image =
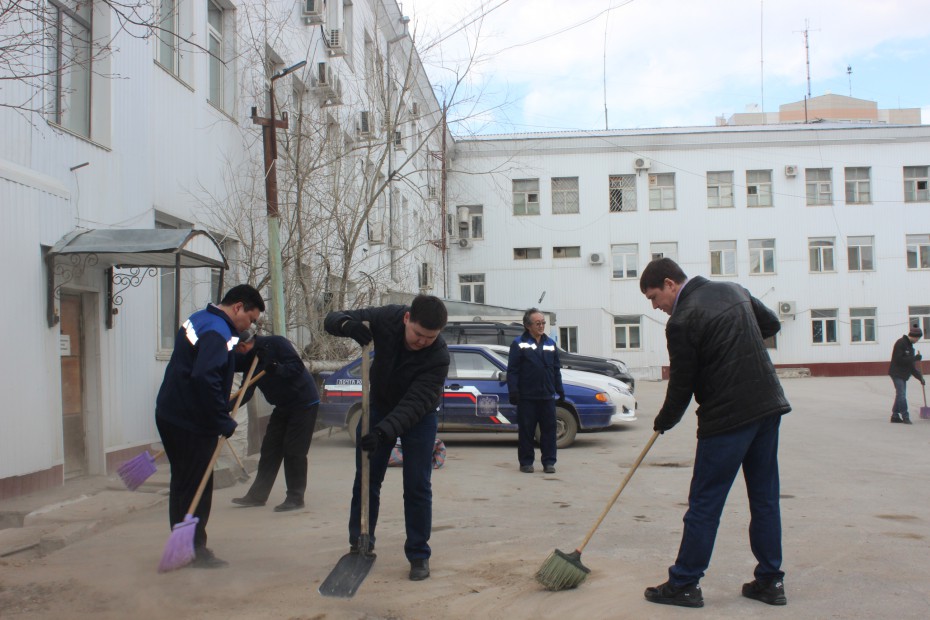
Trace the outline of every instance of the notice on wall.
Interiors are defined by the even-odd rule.
[[[60,334],[60,356],[71,356],[71,342],[70,335],[66,334]]]

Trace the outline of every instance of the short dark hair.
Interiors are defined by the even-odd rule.
[[[646,265],[641,275],[640,282],[640,289],[642,293],[651,288],[664,288],[664,282],[666,278],[670,279],[675,283],[680,284],[687,280],[687,276],[678,264],[670,258],[665,257],[653,260]]]
[[[410,315],[409,320],[417,324],[426,329],[433,330],[440,330],[445,327],[448,320],[448,312],[443,302],[438,297],[430,295],[418,295],[412,301],[409,309]]]
[[[531,316],[534,314],[544,314],[537,308],[534,307],[529,309],[524,313],[522,321],[524,327],[528,328],[531,324]]]
[[[221,301],[221,305],[229,306],[242,302],[244,310],[249,311],[256,308],[265,313],[265,304],[260,292],[251,285],[244,284],[240,284],[229,289]]]

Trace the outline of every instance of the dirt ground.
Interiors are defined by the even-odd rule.
[[[139,512],[126,522],[42,558],[11,557],[0,560],[0,618],[143,619],[201,618],[370,619],[676,618],[689,614],[715,618],[930,618],[928,593],[930,481],[930,422],[917,419],[912,427],[887,423],[893,392],[887,377],[831,379],[788,379],[783,382],[794,409],[782,425],[781,460],[787,608],[771,607],[739,597],[740,585],[751,578],[754,562],[747,543],[748,512],[741,480],[734,486],[721,525],[711,566],[702,583],[706,604],[703,611],[656,606],[643,600],[643,588],[663,582],[678,547],[695,440],[695,420],[689,413],[677,428],[661,437],[581,557],[592,576],[577,590],[552,593],[542,590],[532,575],[554,548],[570,551],[579,544],[651,434],[651,421],[664,395],[665,383],[638,382],[639,420],[624,428],[580,436],[575,446],[561,451],[555,475],[518,473],[515,436],[443,435],[449,451],[445,467],[434,472],[434,515],[432,577],[420,583],[407,580],[399,470],[390,469],[384,488],[375,566],[352,600],[324,598],[316,590],[347,548],[346,522],[352,472],[352,448],[345,433],[313,440],[307,509],[291,513],[273,513],[272,506],[283,498],[282,475],[266,508],[238,508],[229,501],[245,492],[243,484],[215,492],[209,546],[232,566],[212,571],[185,569],[160,575],[155,570],[169,533],[166,505]],[[916,418],[919,392],[911,381],[912,417]]]

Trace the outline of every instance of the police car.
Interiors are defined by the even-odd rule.
[[[516,407],[509,403],[506,376],[506,358],[486,345],[449,345],[450,367],[444,386],[443,400],[438,412],[440,432],[517,432]],[[581,381],[563,376],[565,399],[556,403],[557,446],[564,449],[574,442],[578,432],[604,429],[610,426],[617,409],[609,394],[598,386],[590,386]],[[361,414],[361,363],[359,358],[324,379],[317,419],[324,426],[348,427],[352,439]]]

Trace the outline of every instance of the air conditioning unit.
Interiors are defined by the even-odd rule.
[[[302,12],[304,19],[304,23],[308,25],[323,23],[324,4],[324,0],[303,0]]]
[[[593,265],[599,265],[604,263],[604,258],[603,254],[598,252],[594,252],[589,255],[589,263]]]
[[[361,111],[359,114],[359,118],[357,126],[357,132],[359,136],[366,137],[370,135],[370,113],[367,111]]]
[[[467,249],[472,247],[472,242],[467,238],[459,238],[458,243],[459,247],[463,249]]]
[[[345,55],[345,41],[341,29],[329,29],[328,34],[329,52],[330,56],[341,56]]]
[[[446,216],[446,231],[450,238],[454,238],[458,236],[458,228],[457,224],[455,220],[455,214],[447,213]]]
[[[794,317],[796,313],[796,302],[792,301],[784,301],[778,303],[779,316],[784,317]]]
[[[428,186],[428,198],[432,200],[434,200],[438,198],[438,192],[436,187],[431,185],[432,186]]]
[[[410,106],[410,110],[409,114],[410,118],[419,118],[420,114],[419,102],[412,102]]]
[[[644,158],[635,158],[633,163],[636,170],[647,170],[651,168],[651,160]]]
[[[383,227],[379,221],[374,223],[370,222],[368,224],[368,240],[370,244],[380,244],[384,242]]]
[[[784,171],[786,177],[793,177],[797,176],[798,172],[798,167],[795,165],[786,165]]]

